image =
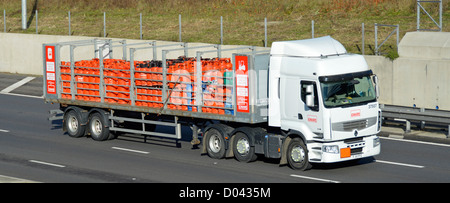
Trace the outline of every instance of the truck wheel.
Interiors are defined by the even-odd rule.
[[[289,165],[292,169],[299,170],[307,170],[311,168],[313,166],[309,163],[307,149],[305,145],[301,139],[299,138],[295,138],[290,141],[290,142],[288,146],[287,153],[287,157]]]
[[[66,113],[64,119],[65,117],[64,123],[67,130],[69,136],[71,137],[78,138],[84,136],[86,127],[85,125],[81,125],[81,115],[79,115],[76,111],[72,110],[71,110]]]
[[[214,128],[210,128],[205,134],[205,139],[207,151],[208,155],[212,158],[219,159],[223,158],[225,155],[225,142],[223,137],[220,132],[216,129]]]
[[[109,128],[105,127],[103,116],[100,113],[96,112],[91,115],[89,122],[89,131],[91,135],[91,138],[97,141],[104,141],[109,139]]]
[[[250,146],[250,141],[249,137],[246,134],[239,132],[234,135],[234,138],[233,147],[235,158],[238,160],[242,162],[248,162],[255,161],[257,157],[255,153],[255,151],[254,147]]]

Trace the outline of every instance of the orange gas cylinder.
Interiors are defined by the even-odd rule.
[[[147,79],[147,73],[143,72],[141,72],[138,78],[145,79]]]

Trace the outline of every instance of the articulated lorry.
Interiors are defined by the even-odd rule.
[[[274,42],[269,50],[245,46],[227,47],[220,45],[190,46],[186,43],[157,44],[157,42],[133,43],[127,44],[126,40],[90,40],[47,44],[43,44],[44,102],[59,103],[63,121],[63,129],[72,137],[90,136],[95,140],[101,141],[110,139],[123,133],[129,133],[173,139],[177,142],[182,139],[181,124],[192,128],[192,144],[201,147],[202,153],[217,159],[233,157],[242,162],[255,161],[258,155],[279,160],[281,165],[289,165],[292,169],[308,170],[312,163],[332,163],[374,156],[380,153],[380,142],[378,136],[381,126],[381,111],[377,102],[378,92],[377,79],[361,55],[351,54],[337,41],[328,36],[312,39]],[[172,133],[155,131],[155,126],[167,126],[173,129]],[[122,50],[122,59],[114,59],[112,50]],[[143,58],[137,59],[137,52],[146,51]],[[89,51],[94,57],[84,56]],[[204,58],[211,55],[215,57]]]

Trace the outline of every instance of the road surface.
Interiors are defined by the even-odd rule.
[[[324,182],[343,183],[450,183],[450,145],[445,143],[421,142],[385,137],[381,137],[381,154],[375,157],[361,160],[356,163],[319,164],[308,171],[295,171],[286,166],[279,166],[276,160],[260,158],[255,162],[242,163],[232,159],[212,159],[205,155],[201,155],[200,149],[193,149],[189,142],[190,128],[183,127],[183,139],[178,149],[172,140],[153,138],[145,140],[141,135],[125,135],[109,141],[97,142],[88,137],[80,138],[71,138],[62,131],[61,121],[48,121],[49,110],[58,108],[58,104],[46,104],[42,98],[42,78],[37,76],[29,76],[10,74],[0,74],[0,135],[0,182],[86,183],[244,183],[320,183]]]

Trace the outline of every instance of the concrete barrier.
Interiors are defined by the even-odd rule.
[[[399,45],[399,58],[393,61],[381,56],[365,56],[368,63],[375,73],[379,76],[381,93],[379,101],[384,104],[431,109],[450,110],[450,92],[448,91],[450,88],[450,33],[446,32],[410,32],[404,36]]]
[[[393,78],[393,97],[392,104],[396,105],[432,109],[450,110],[450,60],[401,57],[394,61]]]
[[[392,75],[392,103],[389,104],[412,107],[431,109],[450,110],[450,80],[450,33],[446,32],[410,32],[404,36],[399,45],[399,57],[394,61]]]
[[[414,58],[431,60],[435,60],[450,59],[450,32],[407,32],[399,44],[398,51],[400,58]]]
[[[381,56],[365,56],[368,63],[374,72],[379,77],[381,94],[379,101],[383,104],[430,109],[450,110],[450,76],[450,33],[446,32],[410,32],[404,36],[399,45],[399,58],[393,61]]]
[[[4,72],[24,74],[37,75],[42,75],[43,70],[42,67],[43,62],[42,51],[42,43],[60,42],[72,40],[79,40],[90,39],[87,37],[71,36],[73,37],[65,36],[41,35],[26,34],[4,33],[0,33],[0,72]]]

